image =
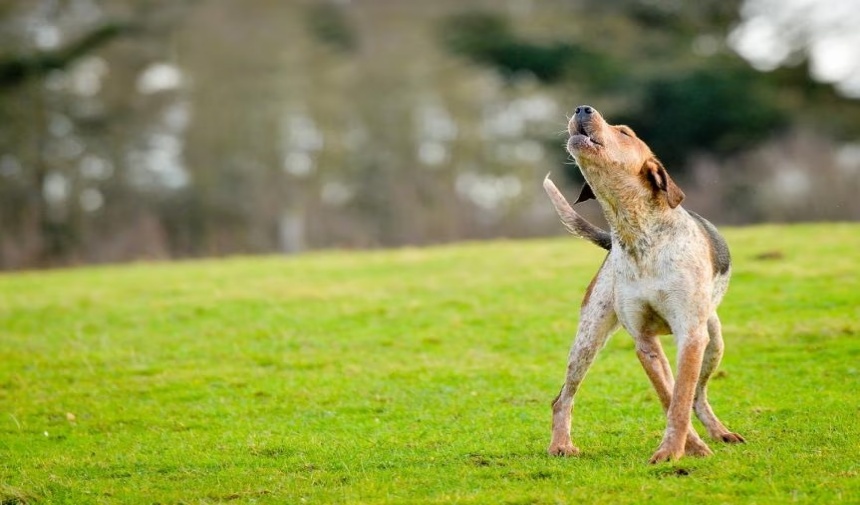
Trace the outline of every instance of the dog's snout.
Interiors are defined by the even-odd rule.
[[[593,107],[586,105],[581,105],[575,108],[575,111],[569,122],[568,129],[572,137],[575,133],[586,134],[584,129],[594,121],[599,115]]]

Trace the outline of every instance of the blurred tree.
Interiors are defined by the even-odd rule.
[[[137,4],[131,1],[118,0],[105,7],[98,2],[13,1],[4,3],[0,25],[0,36],[5,50],[0,58],[0,161],[0,218],[0,264],[11,266],[42,266],[127,256],[119,242],[136,242],[135,249],[152,237],[132,238],[154,200],[136,182],[128,163],[134,142],[144,136],[153,116],[158,116],[162,109],[141,102],[136,88],[141,73],[160,50],[160,29],[168,25],[179,2]],[[129,34],[142,35],[130,42]],[[123,55],[113,62],[111,54]],[[122,81],[122,90],[112,87]],[[107,235],[113,243],[102,243]],[[134,19],[134,24],[117,20]]]
[[[313,4],[307,7],[306,15],[308,28],[311,34],[319,41],[340,51],[348,53],[356,50],[358,45],[358,35],[349,21],[342,5],[331,2],[322,2]]]
[[[608,55],[575,43],[558,41],[541,44],[528,41],[515,34],[509,20],[499,13],[475,11],[445,17],[440,24],[439,31],[442,41],[449,51],[469,58],[477,62],[497,69],[508,79],[527,72],[546,84],[555,83],[566,77],[578,78],[580,72],[587,73],[586,83],[594,90],[608,90],[614,87],[623,74]]]
[[[736,154],[779,132],[791,122],[826,122],[836,131],[855,132],[860,126],[857,103],[837,95],[832,87],[814,82],[806,68],[782,70],[768,74],[756,71],[737,55],[727,50],[724,36],[738,19],[741,1],[659,2],[640,0],[605,0],[585,2],[589,15],[586,23],[572,18],[565,42],[536,43],[514,33],[509,18],[495,11],[467,11],[444,18],[440,26],[442,45],[453,54],[464,56],[496,70],[501,75],[509,78],[520,72],[530,73],[541,81],[565,91],[566,96],[587,95],[589,103],[600,106],[610,121],[629,123],[677,173],[683,174],[690,154],[707,152],[720,156]],[[799,103],[814,103],[826,106],[819,112],[789,120],[789,111]]]
[[[731,154],[752,147],[788,123],[787,114],[777,103],[766,82],[754,70],[732,61],[720,66],[713,65],[676,75],[655,78],[644,83],[637,106],[626,113],[615,118],[618,123],[626,123],[644,138],[667,166],[671,166],[677,173],[685,167],[687,156],[695,152],[709,152],[719,155]]]
[[[566,110],[582,102],[597,106],[612,122],[629,121],[676,173],[704,158],[711,165],[690,170],[686,190],[694,191],[693,181],[708,181],[707,197],[730,199],[743,194],[746,216],[771,217],[778,204],[757,201],[749,186],[769,176],[790,190],[801,176],[783,171],[742,177],[769,160],[787,160],[767,150],[789,148],[769,136],[783,125],[802,125],[847,141],[860,133],[858,103],[811,79],[805,58],[768,73],[755,72],[730,50],[725,35],[737,21],[741,0],[693,2],[638,0],[495,2],[440,0],[433,2],[254,1],[8,0],[0,3],[0,233],[0,268],[81,262],[277,251],[292,252],[307,248],[388,246],[499,236],[529,236],[557,229],[538,182],[547,171],[562,167],[574,180],[580,176],[564,150]],[[849,144],[829,158],[831,179],[851,172],[852,151]],[[105,28],[123,19],[134,20],[136,37],[124,37]],[[829,144],[816,140],[803,159],[814,160]],[[713,174],[721,160],[732,160],[718,178]],[[729,181],[716,192],[716,179]]]

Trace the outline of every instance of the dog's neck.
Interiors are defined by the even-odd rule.
[[[599,182],[595,195],[610,226],[613,238],[623,250],[635,256],[640,256],[654,245],[655,232],[658,228],[665,227],[670,220],[668,215],[673,211],[667,205],[655,198],[653,192],[636,181],[619,180]]]

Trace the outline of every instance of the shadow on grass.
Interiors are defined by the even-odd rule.
[[[36,503],[38,497],[33,494],[21,489],[5,485],[0,485],[0,505],[26,505]]]

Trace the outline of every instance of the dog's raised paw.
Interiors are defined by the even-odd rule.
[[[580,453],[579,449],[570,443],[565,444],[551,444],[547,451],[550,456],[561,456],[565,457],[574,456],[578,456]]]

